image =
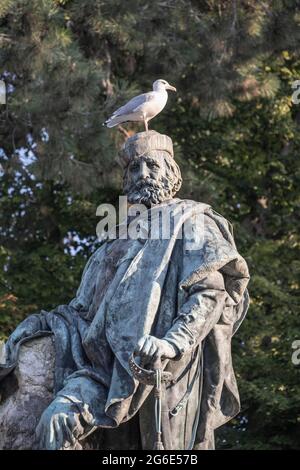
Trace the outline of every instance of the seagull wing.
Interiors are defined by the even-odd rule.
[[[137,96],[133,98],[123,106],[117,109],[112,115],[110,119],[124,115],[130,114],[136,111],[139,107],[147,102],[152,100],[156,98],[154,92],[149,92]]]

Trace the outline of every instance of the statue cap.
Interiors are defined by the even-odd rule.
[[[168,152],[171,157],[174,158],[173,146],[172,139],[168,136],[157,132],[153,130],[146,132],[142,132],[138,133],[127,139],[123,146],[119,152],[119,157],[121,165],[126,168],[132,158],[137,156],[141,156],[150,151],[157,150]]]

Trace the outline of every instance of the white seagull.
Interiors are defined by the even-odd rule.
[[[116,110],[108,120],[104,123],[109,129],[119,124],[131,121],[145,122],[144,123],[146,131],[148,131],[148,122],[163,110],[167,102],[168,98],[167,90],[177,91],[175,87],[171,86],[166,80],[158,79],[153,84],[153,91],[136,96],[123,106]]]

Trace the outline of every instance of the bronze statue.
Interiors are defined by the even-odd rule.
[[[182,184],[180,170],[174,159],[171,139],[154,131],[137,133],[126,141],[120,153],[120,160],[124,169],[124,191],[130,206],[143,205],[147,209],[119,224],[116,239],[104,238],[86,265],[76,297],[67,305],[61,305],[52,311],[31,315],[18,326],[6,343],[6,361],[0,367],[3,391],[18,367],[22,349],[46,339],[55,356],[53,396],[38,414],[33,446],[40,449],[81,449],[89,445],[97,448],[188,449],[214,449],[214,430],[240,412],[239,396],[231,359],[231,338],[245,317],[249,302],[247,287],[249,276],[247,265],[236,249],[230,223],[206,204],[174,197]],[[130,225],[139,228],[135,237],[124,236]],[[167,219],[169,236],[161,236],[162,225]],[[0,405],[0,425],[6,405]],[[2,437],[3,447],[8,446],[9,439]],[[7,391],[3,401],[10,399]]]

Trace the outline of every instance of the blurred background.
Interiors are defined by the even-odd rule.
[[[300,366],[292,363],[293,342],[300,339],[299,294],[300,104],[292,103],[293,83],[300,78],[300,6],[298,1],[102,0],[0,0],[0,78],[6,84],[6,104],[0,104],[0,338],[5,339],[26,315],[69,302],[74,297],[86,260],[96,248],[97,206],[105,201],[117,205],[122,186],[122,173],[116,160],[117,150],[129,134],[144,130],[142,125],[127,124],[122,128],[107,129],[101,125],[112,111],[134,95],[151,90],[153,81],[162,77],[178,88],[177,94],[170,93],[167,107],[149,126],[172,137],[177,161],[182,169],[184,184],[178,196],[206,202],[233,223],[238,248],[249,264],[251,305],[246,319],[233,340],[234,363],[242,402],[242,412],[227,426],[222,427],[217,433],[217,449],[300,449]]]

